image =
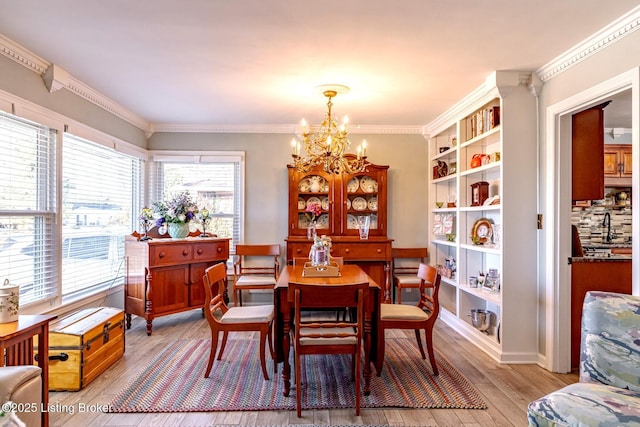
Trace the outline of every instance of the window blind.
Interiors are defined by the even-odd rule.
[[[124,236],[137,228],[137,217],[141,204],[141,191],[143,179],[143,165],[141,160],[65,132],[63,142],[62,167],[62,228],[61,251],[62,279],[62,296],[67,297],[123,283],[124,271]]]
[[[0,192],[0,280],[8,279],[13,284],[20,285],[20,305],[23,306],[33,302],[52,298],[57,295],[57,279],[56,247],[54,238],[56,218],[56,131],[7,113],[0,112],[0,181],[2,188]]]
[[[199,156],[195,162],[193,156],[172,156],[170,157],[156,157],[152,171],[152,181],[150,197],[151,202],[162,200],[181,191],[188,191],[200,209],[205,208],[209,211],[212,219],[207,228],[207,232],[215,234],[219,237],[231,238],[230,249],[233,253],[235,242],[240,241],[241,233],[241,208],[242,204],[241,171],[242,167],[240,158],[232,160],[211,156],[207,158]],[[190,225],[192,230],[203,228],[197,222]]]

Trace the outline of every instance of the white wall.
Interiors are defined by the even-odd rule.
[[[286,165],[291,162],[290,134],[214,134],[192,133],[156,133],[149,139],[148,146],[149,150],[237,150],[246,152],[245,182],[246,192],[245,241],[253,243],[277,242],[283,245],[287,234],[288,175]],[[388,234],[396,246],[426,246],[428,238],[427,225],[427,142],[421,135],[366,135],[369,159],[373,163],[389,165],[388,220]],[[350,137],[354,145],[361,137],[354,135]]]
[[[539,271],[539,351],[541,363],[550,368],[560,359],[564,358],[563,350],[551,346],[554,338],[547,333],[553,325],[548,324],[555,320],[548,314],[552,312],[561,313],[569,310],[568,302],[549,297],[570,290],[570,275],[562,254],[570,253],[570,247],[562,248],[555,265],[545,266],[546,248],[554,244],[548,240],[568,239],[571,230],[565,226],[570,223],[570,202],[559,203],[550,192],[559,191],[567,186],[570,178],[566,168],[557,167],[571,164],[566,157],[570,151],[566,146],[567,142],[556,142],[556,136],[560,133],[567,135],[567,121],[563,121],[552,140],[547,140],[547,131],[555,124],[546,122],[547,111],[552,110],[559,104],[599,84],[640,66],[640,31],[636,31],[613,43],[604,49],[574,65],[545,82],[539,100],[540,130],[541,141],[539,153],[542,160],[540,171],[541,196],[540,201],[540,212],[557,214],[556,230],[552,230],[551,238],[543,231],[539,233],[541,253]],[[634,248],[634,277],[638,277],[638,254]],[[554,169],[559,173],[560,181],[554,182],[549,179]],[[553,215],[547,215],[545,227],[555,227],[549,220]],[[638,183],[638,174],[634,173],[633,183]],[[552,267],[555,271],[549,271]]]

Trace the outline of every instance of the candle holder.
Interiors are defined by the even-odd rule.
[[[138,217],[140,223],[143,229],[143,235],[138,240],[145,241],[153,239],[148,235],[148,231],[153,218],[153,213],[151,209],[145,206],[141,211]]]
[[[149,221],[147,220],[141,220],[141,224],[143,228],[143,234],[140,238],[139,240],[142,241],[152,240],[152,236],[151,238],[148,234],[149,226]]]
[[[202,234],[200,234],[201,239],[202,238],[211,237],[211,235],[206,232],[206,228],[211,219],[209,215],[209,213],[207,209],[203,209],[198,215],[198,217],[202,224],[203,230]]]

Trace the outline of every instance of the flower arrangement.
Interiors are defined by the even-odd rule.
[[[147,207],[144,207],[141,211],[141,212],[138,219],[142,223],[146,223],[150,222],[153,218],[153,210]]]
[[[309,203],[306,207],[306,214],[311,223],[315,222],[317,218],[321,215],[322,211],[322,208],[320,204],[316,203]]]
[[[194,219],[199,211],[198,207],[193,201],[188,191],[184,191],[176,194],[166,201],[157,201],[153,203],[153,210],[156,221],[155,223],[157,227],[170,223],[181,224],[187,223]]]

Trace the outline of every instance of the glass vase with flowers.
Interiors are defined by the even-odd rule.
[[[311,202],[307,204],[306,209],[306,215],[308,220],[307,231],[307,236],[308,240],[313,240],[317,234],[316,229],[317,225],[316,220],[320,216],[322,212],[322,208],[320,204]]]
[[[170,236],[173,238],[184,238],[188,236],[189,232],[189,222],[195,219],[199,211],[198,207],[192,199],[188,191],[183,191],[172,196],[166,200],[158,201],[153,203],[153,209],[157,227],[162,227],[166,225]]]

